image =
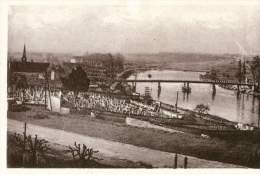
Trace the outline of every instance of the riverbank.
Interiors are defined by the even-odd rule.
[[[242,126],[246,128],[238,128],[239,124],[235,122],[229,121],[213,115],[207,114],[202,115],[198,113],[188,109],[178,108],[178,113],[175,111],[171,111],[178,116],[181,115],[181,118],[176,117],[170,118],[166,118],[163,116],[148,117],[142,116],[131,115],[131,118],[137,119],[141,121],[148,122],[153,125],[154,124],[160,127],[164,127],[166,129],[171,129],[183,132],[188,133],[194,134],[199,136],[214,137],[222,139],[234,141],[238,140],[242,140],[248,142],[260,143],[260,128],[253,127],[248,125]]]
[[[188,113],[191,115],[186,117],[194,121],[192,121],[186,122],[185,126],[183,124],[182,127],[188,127],[196,128],[201,130],[220,131],[218,130],[227,131],[225,130],[231,131],[238,130],[234,127],[239,124],[244,125],[246,126],[244,127],[259,127],[259,124],[246,123],[242,121],[238,120],[237,121],[233,119],[233,120],[228,119],[228,117],[224,118],[227,114],[223,114],[224,117],[218,113],[216,113],[219,115],[206,114],[200,115],[192,110],[192,108],[186,108],[178,107],[178,111],[180,111],[183,113]],[[164,76],[164,74],[167,79],[170,76],[172,71],[162,70],[162,72],[158,70],[159,71],[149,70],[152,72],[140,73],[142,72],[138,72],[142,79],[147,78],[148,75],[155,74],[156,79],[160,75]],[[159,99],[158,101],[154,101],[156,104],[159,100],[161,105],[161,108],[171,112],[171,113],[175,113],[175,106],[173,105],[168,104],[161,102],[164,101],[170,101],[167,99]],[[174,75],[175,73],[177,77],[188,74],[184,72],[182,72],[174,71]],[[205,104],[209,104],[209,102],[205,101],[204,97],[197,97],[203,99],[203,101],[201,102],[197,102],[194,106],[193,110],[197,104],[199,103]],[[210,96],[210,100],[214,101],[215,95],[217,94],[213,94],[210,91],[211,95]],[[146,86],[154,88],[153,87],[153,85],[146,83],[147,84],[142,84],[142,87]],[[162,91],[158,91],[158,97],[153,96],[154,99],[158,99]],[[180,104],[180,106],[189,106],[191,105],[187,103],[186,105]],[[240,114],[235,113],[234,114],[230,114],[234,116]],[[215,113],[214,109],[209,112],[213,112],[213,114],[215,114]],[[189,78],[191,78],[195,79],[197,77],[193,76]],[[137,92],[141,93],[140,89],[141,89],[139,84],[139,91]],[[201,89],[195,91],[201,93]],[[226,107],[221,104],[221,108]],[[165,91],[165,88],[162,86],[163,91]],[[227,106],[231,103],[234,103],[234,101],[230,101],[230,103]],[[192,73],[187,72],[190,76]],[[168,121],[165,123],[173,123]],[[182,122],[178,122],[178,124],[184,122],[180,121]],[[136,89],[136,87],[135,87],[131,89]],[[166,89],[167,92],[169,92],[169,90]],[[234,98],[238,98],[235,95]],[[160,122],[158,123],[163,123],[164,121]],[[174,101],[176,99],[176,95],[175,97]],[[184,79],[187,77],[183,77]],[[210,87],[211,91],[212,87]],[[154,87],[155,88],[157,89],[157,87]],[[222,110],[225,111],[226,109]],[[192,91],[191,96],[193,92]]]
[[[119,142],[168,152],[188,155],[204,159],[236,164],[251,167],[260,167],[259,163],[260,161],[260,156],[257,152],[259,148],[259,144],[250,142],[245,142],[241,140],[232,141],[230,140],[225,140],[214,138],[205,139],[200,136],[188,133],[169,133],[152,129],[137,128],[126,125],[124,118],[113,114],[105,115],[100,118],[91,118],[87,115],[77,114],[62,115],[49,112],[42,109],[33,107],[30,111],[24,112],[8,112],[8,118],[33,124],[67,131],[85,135]],[[49,118],[41,119],[36,119],[28,117],[40,112],[46,114]],[[256,157],[251,157],[256,154]]]

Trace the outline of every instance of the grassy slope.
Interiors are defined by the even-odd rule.
[[[23,112],[16,113],[14,112],[9,112],[7,117],[22,121],[26,121],[43,126],[60,129],[95,137],[99,137],[104,139],[126,143],[138,146],[146,147],[163,151],[180,153],[206,159],[249,166],[259,167],[260,157],[257,158],[258,161],[248,161],[259,145],[251,143],[235,142],[232,143],[227,141],[221,140],[214,138],[210,139],[206,139],[190,134],[180,134],[178,133],[172,134],[157,130],[138,128],[127,126],[121,121],[116,122],[107,120],[93,119],[76,115],[63,116],[51,115],[49,119],[43,119],[39,120],[29,119],[25,115],[33,115],[34,111],[30,114]]]

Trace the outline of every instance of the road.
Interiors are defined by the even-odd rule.
[[[110,157],[127,160],[134,162],[142,162],[153,166],[154,167],[173,167],[174,163],[174,158],[175,154],[147,148],[117,142],[113,141],[106,140],[99,138],[91,137],[61,130],[49,128],[31,124],[27,124],[27,133],[33,135],[37,134],[39,138],[43,138],[47,140],[51,143],[55,143],[66,146],[73,145],[75,141],[78,143],[84,144],[97,150],[106,157]],[[237,168],[242,167],[236,165],[223,163],[215,161],[210,161],[189,156],[188,156],[188,168]],[[10,119],[8,119],[8,131],[13,132],[22,133],[24,124],[22,122]],[[184,159],[184,155],[178,155],[178,165],[179,167],[183,166]]]

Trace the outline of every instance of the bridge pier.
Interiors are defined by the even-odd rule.
[[[212,84],[212,89],[214,95],[216,92],[216,87],[215,83]]]
[[[161,89],[161,85],[159,81],[158,84],[158,90]]]
[[[241,85],[237,84],[237,99],[240,99],[240,86]]]
[[[212,85],[212,100],[214,101],[215,100],[216,92],[216,86],[214,82]]]
[[[135,92],[136,92],[136,82],[132,82],[132,91]]]
[[[240,93],[240,85],[237,85],[237,92]]]
[[[158,82],[158,87],[157,96],[159,99],[161,92],[161,86],[160,82]]]
[[[191,89],[189,85],[190,83],[191,82],[184,81],[184,86],[182,88],[182,92],[185,93],[191,93]]]

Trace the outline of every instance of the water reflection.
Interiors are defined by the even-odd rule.
[[[188,102],[189,101],[189,97],[191,93],[192,92],[183,92],[182,90],[182,94],[183,100],[182,98],[183,102]]]
[[[158,99],[160,99],[161,91],[161,85],[158,85],[157,96]]]
[[[252,105],[251,112],[254,113],[255,113],[255,99],[257,98],[253,97],[252,100]]]
[[[215,85],[211,85],[213,86],[212,89],[213,87],[212,93],[212,97],[211,95],[212,102],[214,102],[216,95],[216,89]]]

